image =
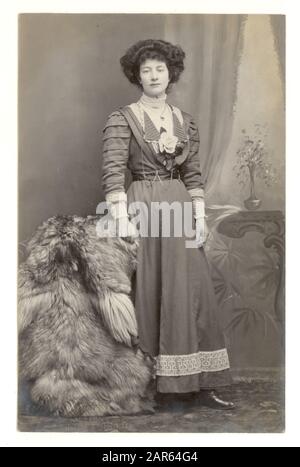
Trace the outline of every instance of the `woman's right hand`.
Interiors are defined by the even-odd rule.
[[[106,200],[110,214],[113,220],[114,226],[114,232],[117,237],[123,238],[132,243],[139,237],[139,233],[136,228],[134,224],[129,220],[127,209],[127,194],[123,191],[121,192],[114,192],[110,193],[106,196]]]
[[[116,232],[117,236],[125,239],[131,243],[132,243],[139,237],[139,233],[134,224],[130,221],[128,217],[122,217],[116,220]]]

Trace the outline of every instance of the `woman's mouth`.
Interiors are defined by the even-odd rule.
[[[151,86],[159,86],[161,84],[159,83],[155,83],[151,84]]]

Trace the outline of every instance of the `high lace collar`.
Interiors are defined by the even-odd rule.
[[[147,96],[144,92],[138,101],[147,108],[149,108],[155,110],[163,110],[165,106],[167,97],[166,93],[160,96],[154,97]]]

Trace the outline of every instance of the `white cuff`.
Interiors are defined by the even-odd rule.
[[[192,199],[197,198],[204,198],[204,189],[200,188],[195,188],[188,190],[188,191]]]
[[[192,200],[193,208],[193,214],[195,219],[199,218],[203,218],[206,217],[205,214],[205,203],[203,199],[201,198],[196,198]]]
[[[123,191],[117,191],[115,192],[111,192],[106,195],[106,200],[108,203],[123,202],[127,202],[127,194]]]

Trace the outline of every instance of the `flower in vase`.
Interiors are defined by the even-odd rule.
[[[266,142],[265,140],[267,135],[261,131],[266,127],[256,124],[254,133],[250,137],[246,130],[242,130],[243,138],[242,142],[237,152],[237,160],[234,166],[240,185],[246,186],[246,182],[249,178],[249,172],[254,178],[254,174],[265,182],[267,186],[271,186],[271,183],[277,181],[277,176],[276,171],[269,160]]]
[[[266,140],[267,134],[262,135],[262,130],[266,128],[266,125],[262,126],[256,123],[254,133],[250,137],[246,130],[242,130],[243,138],[242,142],[237,152],[237,161],[233,168],[236,170],[240,185],[246,186],[246,182],[250,182],[250,195],[248,199],[244,201],[246,207],[253,210],[258,208],[261,204],[261,200],[257,199],[255,191],[255,178],[258,177],[262,179],[267,186],[271,186],[271,183],[277,183],[277,177],[276,172],[269,160],[269,155],[267,149]]]

